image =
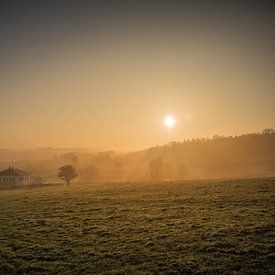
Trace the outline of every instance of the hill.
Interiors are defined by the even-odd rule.
[[[182,142],[172,142],[168,144],[154,147],[144,150],[127,153],[118,153],[110,151],[104,152],[86,149],[44,149],[24,151],[2,151],[0,153],[0,168],[4,169],[8,166],[14,166],[30,172],[35,177],[41,177],[47,180],[56,180],[58,166],[65,164],[71,164],[75,166],[79,173],[78,182],[87,182],[142,181],[159,180],[174,180],[198,178],[221,178],[244,177],[266,176],[275,175],[275,133],[273,129],[267,129],[260,133],[246,134],[241,136],[227,137],[214,136],[212,139],[203,138],[199,139],[185,140]]]

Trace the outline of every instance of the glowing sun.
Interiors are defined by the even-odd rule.
[[[172,116],[168,116],[164,119],[164,123],[167,127],[172,128],[175,124],[175,120]]]

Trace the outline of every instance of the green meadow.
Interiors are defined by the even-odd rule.
[[[154,274],[158,273],[169,274],[274,274],[275,250],[274,228],[275,204],[275,178],[264,178],[262,179],[216,180],[205,180],[155,183],[127,183],[76,185],[3,191],[0,194],[0,274]]]

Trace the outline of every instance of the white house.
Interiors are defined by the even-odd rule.
[[[30,184],[30,174],[26,172],[13,167],[9,167],[9,168],[0,172],[0,186],[3,188],[8,187],[25,186],[29,184]]]

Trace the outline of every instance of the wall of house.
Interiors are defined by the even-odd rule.
[[[3,186],[25,186],[29,184],[30,182],[30,180],[28,176],[0,176],[0,185]]]

